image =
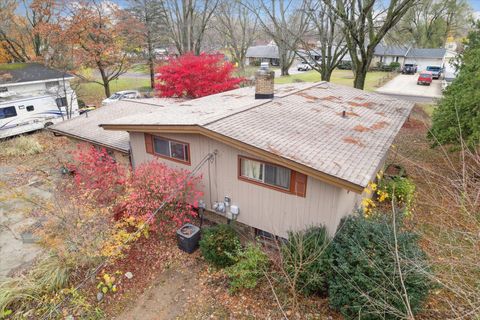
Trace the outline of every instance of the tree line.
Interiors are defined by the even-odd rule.
[[[180,55],[191,52],[197,55],[203,52],[225,50],[240,70],[244,70],[247,50],[256,40],[273,41],[278,47],[281,75],[287,75],[295,57],[312,58],[313,54],[322,58],[311,66],[321,74],[322,80],[329,80],[333,71],[346,55],[350,55],[354,76],[354,87],[363,89],[366,75],[372,61],[375,47],[380,43],[399,43],[410,46],[443,46],[448,39],[460,37],[468,31],[465,22],[472,11],[465,0],[299,0],[130,0],[124,7],[109,1],[93,0],[83,0],[72,2],[64,0],[0,0],[0,13],[3,18],[0,24],[0,61],[14,62],[40,61],[61,69],[67,70],[86,80],[84,69],[95,69],[99,77],[87,79],[103,85],[106,96],[110,95],[110,83],[129,70],[134,63],[147,63],[153,88],[154,84],[157,49],[173,48]]]

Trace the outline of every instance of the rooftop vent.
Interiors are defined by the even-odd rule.
[[[275,72],[269,69],[269,62],[262,62],[259,70],[255,74],[255,99],[273,99],[274,95],[274,82]]]

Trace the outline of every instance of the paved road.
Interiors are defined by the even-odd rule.
[[[437,99],[441,98],[442,94],[441,85],[441,80],[434,80],[430,86],[417,85],[417,81],[418,75],[404,75],[400,74],[388,82],[383,86],[377,89],[376,92],[384,94],[398,98],[421,103],[430,103]]]

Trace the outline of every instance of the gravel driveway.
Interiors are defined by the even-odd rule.
[[[434,80],[430,86],[421,85],[417,85],[418,74],[412,75],[406,75],[400,74],[391,80],[381,87],[376,90],[376,92],[385,94],[394,95],[423,97],[434,98],[439,98],[442,96],[441,89],[441,80]]]

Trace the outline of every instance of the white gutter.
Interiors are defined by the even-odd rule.
[[[66,77],[64,78],[57,78],[41,80],[34,81],[30,81],[20,82],[10,83],[0,84],[0,87],[9,87],[22,85],[31,84],[43,83],[57,81],[70,80],[75,78],[73,77]]]

